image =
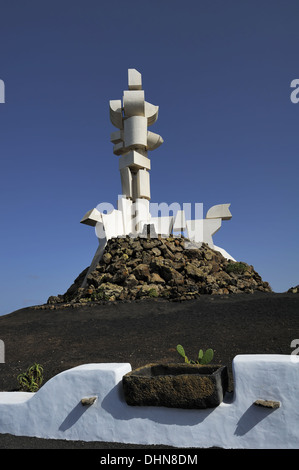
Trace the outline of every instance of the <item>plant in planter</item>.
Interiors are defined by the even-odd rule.
[[[204,353],[201,349],[199,352],[198,361],[190,361],[187,357],[182,346],[178,345],[177,349],[180,355],[184,357],[186,363],[182,364],[173,363],[167,364],[148,364],[132,371],[124,375],[122,380],[124,393],[127,404],[133,406],[161,406],[177,408],[198,409],[216,407],[222,402],[228,387],[228,374],[226,366],[206,364],[212,360],[214,354],[212,349],[208,350]]]
[[[198,359],[197,361],[189,360],[185,353],[183,346],[179,344],[176,348],[177,352],[184,358],[186,363],[195,364],[200,364],[204,365],[210,363],[212,360],[214,356],[214,351],[210,348],[205,351],[204,353],[202,349],[200,349],[198,355]]]

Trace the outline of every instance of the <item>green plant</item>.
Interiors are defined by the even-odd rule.
[[[226,267],[226,272],[229,273],[242,274],[246,271],[247,267],[248,266],[244,263],[240,262],[229,262],[227,266]]]
[[[198,355],[198,359],[197,361],[189,360],[185,353],[183,346],[179,344],[176,348],[177,352],[183,357],[186,363],[195,364],[200,364],[204,365],[207,364],[212,361],[214,355],[214,351],[210,348],[205,351],[204,353],[202,349],[200,349]]]
[[[39,389],[43,381],[43,367],[39,364],[36,363],[29,367],[26,372],[22,373],[17,376],[17,379],[21,387],[24,391],[35,392]]]
[[[101,288],[94,294],[93,299],[94,300],[105,300],[105,301],[109,300],[110,296],[106,293],[104,288]]]
[[[156,289],[155,288],[151,288],[148,292],[148,296],[151,297],[158,297],[158,293]]]

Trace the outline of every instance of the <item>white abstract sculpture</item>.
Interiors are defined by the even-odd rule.
[[[120,156],[119,165],[122,187],[122,194],[127,198],[134,201],[140,198],[150,200],[150,181],[149,177],[150,163],[148,156],[148,150],[154,150],[164,142],[161,136],[147,130],[148,126],[153,124],[157,121],[159,107],[146,102],[142,84],[141,74],[136,69],[128,69],[128,88],[130,89],[123,92],[123,105],[120,100],[110,101],[110,118],[113,125],[119,129],[111,134],[111,141],[114,145],[113,151],[115,155]]]
[[[228,220],[232,217],[229,208],[230,204],[223,204],[214,206],[209,209],[205,219],[186,220],[185,210],[179,210],[174,217],[168,214],[158,217],[152,217],[150,210],[150,202],[151,197],[149,172],[151,168],[151,163],[147,152],[157,149],[164,141],[160,135],[148,131],[148,127],[157,122],[159,107],[145,101],[145,95],[142,89],[142,76],[136,69],[128,69],[128,90],[124,90],[122,100],[110,100],[109,105],[111,122],[118,130],[113,132],[110,139],[113,144],[113,153],[119,157],[119,168],[121,180],[122,194],[117,201],[117,208],[104,213],[95,208],[87,212],[81,220],[81,223],[95,227],[99,242],[99,246],[86,276],[95,268],[102,256],[107,242],[110,238],[129,236],[142,236],[145,226],[152,225],[155,236],[168,236],[173,232],[187,232],[188,239],[192,242],[206,243],[212,248],[221,252],[226,258],[233,259],[226,251],[214,245],[212,237],[220,228],[223,220]]]

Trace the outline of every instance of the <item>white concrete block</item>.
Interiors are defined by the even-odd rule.
[[[162,236],[163,237],[167,237],[171,234],[173,227],[174,216],[163,216],[161,217],[151,217],[150,222],[152,224],[154,224],[155,230],[157,234]]]
[[[137,180],[137,197],[140,198],[144,198],[149,200],[151,196],[150,195],[150,176],[148,171],[144,169],[141,169],[137,171],[137,176],[136,174]]]
[[[145,101],[145,117],[147,118],[148,126],[150,126],[154,124],[157,121],[158,117],[159,110],[159,106],[157,106]]]
[[[118,156],[122,155],[128,151],[124,148],[124,142],[122,141],[120,141],[114,145],[113,148],[113,153]]]
[[[119,129],[123,129],[123,125],[122,108],[121,100],[110,100],[109,104],[110,110],[110,119],[112,124]]]
[[[191,241],[195,242],[196,243],[202,243],[204,239],[203,230],[203,222],[202,218],[197,220],[187,220],[186,222],[187,234],[187,238]]]
[[[149,207],[149,200],[146,199],[136,198],[132,205],[132,213],[133,217],[132,224],[132,233],[136,233],[137,234],[141,232],[142,232],[144,224],[148,224],[151,219],[150,211]]]
[[[136,172],[132,170],[132,192],[133,196],[132,197],[133,201],[135,201],[137,197],[138,199],[137,183],[137,174]]]
[[[135,69],[128,69],[128,84],[129,90],[141,90],[142,88],[142,77],[140,72],[139,72]]]
[[[205,243],[209,245],[213,250],[214,246],[212,236],[221,228],[221,219],[217,218],[218,219],[208,219],[190,220],[186,222],[188,237],[190,240],[196,243]]]
[[[123,219],[124,233],[127,235],[131,233],[132,231],[132,208],[133,204],[132,200],[127,198],[121,195],[118,199],[118,209],[122,214]]]
[[[102,214],[103,223],[106,235],[107,241],[112,238],[125,236],[122,214],[121,212],[117,210],[113,210],[111,213],[107,214]]]
[[[123,131],[121,130],[113,132],[112,132],[110,136],[110,141],[115,144],[117,144],[121,142],[123,142],[124,137],[123,136]]]
[[[102,222],[102,216],[100,212],[95,208],[86,213],[81,220],[80,223],[92,226],[96,226],[97,222]]]
[[[130,167],[125,167],[121,169],[120,170],[121,179],[122,191],[122,195],[123,193],[126,197],[131,198],[133,197],[132,176],[132,174],[129,168]]]
[[[219,204],[221,205],[216,205],[211,207],[208,211],[206,215],[206,219],[209,219],[220,218],[223,220],[229,220],[233,217],[229,209],[230,205],[231,204]]]
[[[162,137],[159,135],[155,133],[148,131],[147,136],[147,149],[153,151],[151,150],[155,150],[157,148],[164,142]]]
[[[216,218],[218,219],[204,219],[203,222],[203,242],[208,244],[211,248],[214,248],[213,238],[212,238],[215,233],[221,228],[221,219]]]
[[[142,90],[125,90],[123,93],[123,103],[124,113],[125,117],[140,116],[145,116],[145,110],[144,91]]]
[[[140,147],[145,149],[147,146],[147,118],[140,116],[132,116],[124,121],[124,148],[129,149],[133,148],[135,149]]]
[[[185,230],[186,228],[185,210],[178,210],[174,218],[173,231],[181,232]]]
[[[126,168],[124,167],[129,167],[132,169],[137,171],[139,169],[143,168],[149,170],[150,170],[151,166],[151,164],[150,159],[140,153],[140,152],[132,150],[128,153],[124,155],[122,155],[119,159],[119,169]]]

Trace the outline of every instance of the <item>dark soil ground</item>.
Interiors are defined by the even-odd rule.
[[[10,391],[18,389],[17,375],[36,362],[44,366],[44,382],[62,371],[81,364],[108,362],[128,362],[135,368],[151,362],[182,362],[183,360],[176,351],[176,344],[182,344],[189,358],[196,358],[199,349],[214,348],[214,363],[228,365],[230,377],[229,390],[233,390],[233,378],[231,372],[232,359],[238,354],[288,354],[292,352],[291,341],[299,337],[299,295],[293,294],[257,293],[220,296],[203,296],[199,299],[181,302],[171,302],[157,299],[89,305],[73,308],[40,309],[26,308],[0,317],[0,338],[5,342],[5,363],[0,363],[0,391]],[[55,440],[48,440],[0,434],[0,449],[120,449],[137,448],[140,446],[98,442],[78,442]]]

